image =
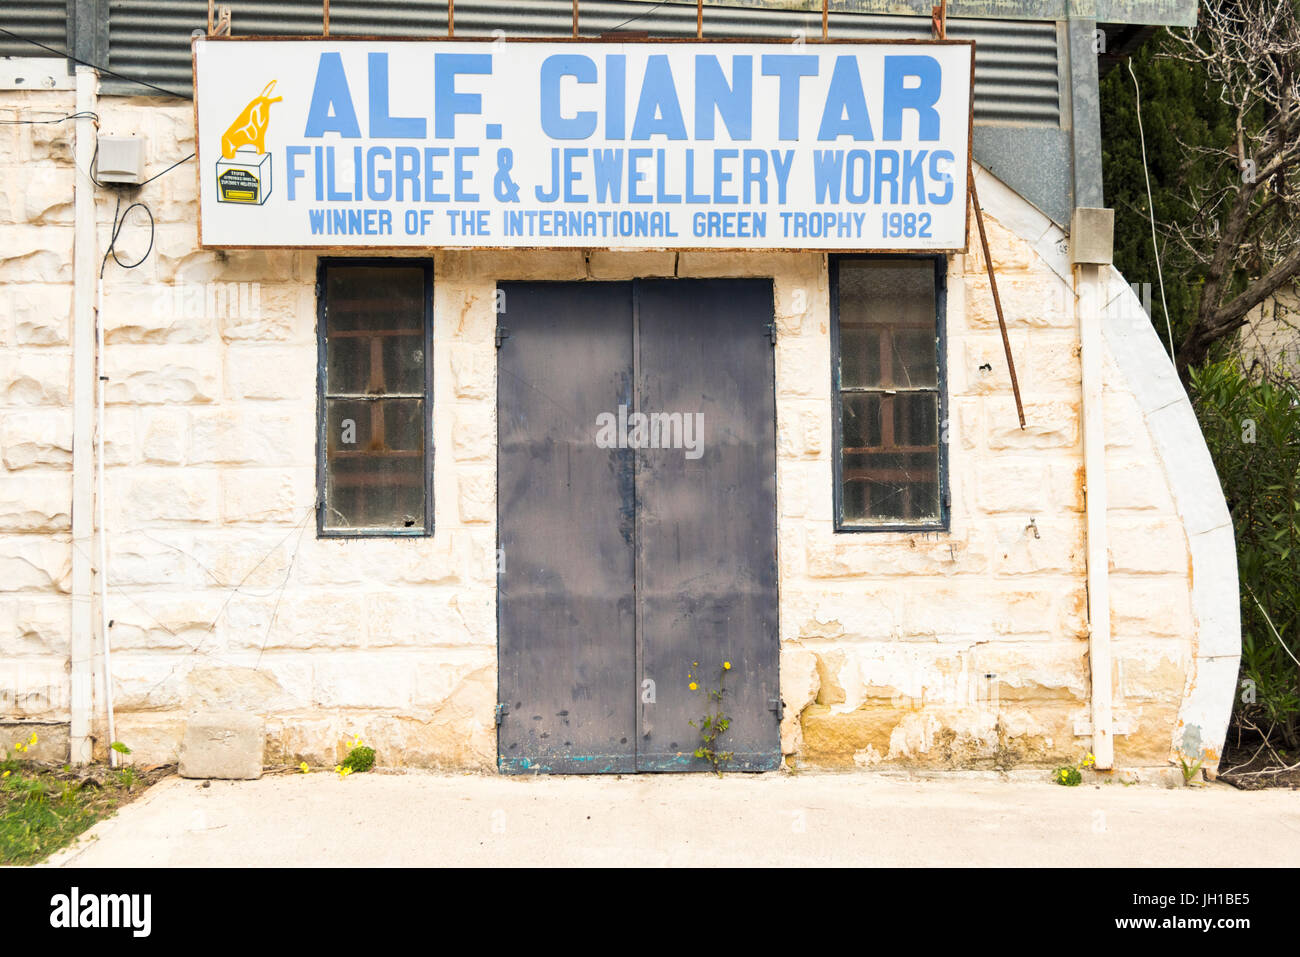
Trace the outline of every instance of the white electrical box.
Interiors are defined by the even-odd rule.
[[[144,137],[100,136],[98,140],[98,151],[95,178],[102,183],[116,185],[140,185],[145,180],[145,148],[146,142]]]

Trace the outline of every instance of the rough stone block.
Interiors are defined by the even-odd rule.
[[[1021,460],[999,460],[980,463],[978,467],[978,490],[977,500],[982,510],[993,513],[1010,512],[1022,513],[1027,516],[1038,515],[1055,510],[1048,480],[1048,470],[1040,458],[1026,457]]]
[[[800,395],[821,396],[829,394],[831,380],[829,354],[829,343],[800,338],[779,343],[776,351],[777,395]]]
[[[109,380],[106,390],[106,401],[111,404],[150,404],[169,405],[212,402],[219,397],[219,363],[210,351],[196,351],[194,347],[143,345],[118,345],[107,351],[109,366]]]
[[[0,529],[13,532],[63,531],[69,528],[71,521],[71,474],[66,472],[33,475],[29,474],[0,477]]]
[[[485,399],[494,396],[495,355],[477,346],[459,343],[447,347],[457,397],[467,399]]]
[[[0,664],[0,715],[7,719],[14,718],[39,719],[66,718],[69,712],[70,696],[66,657],[45,655],[40,657],[10,658]],[[15,742],[26,742],[26,735],[8,740],[0,735],[0,751]]]
[[[1079,436],[1078,401],[1039,402],[1024,401],[1025,428],[1020,427],[1013,397],[993,396],[985,399],[985,440],[989,449],[1022,449],[1069,448],[1074,446]]]
[[[187,720],[181,750],[179,772],[182,777],[222,779],[256,779],[261,776],[263,751],[265,741],[264,720],[259,716],[229,710],[193,713]]]
[[[66,345],[69,340],[72,310],[72,291],[70,285],[17,284],[11,287],[8,304],[14,321],[15,340],[17,344],[35,346]]]
[[[491,405],[482,402],[457,404],[453,417],[453,445],[456,458],[461,461],[486,461],[495,455],[497,438],[493,420],[493,410]]]
[[[1009,329],[1022,328],[1069,328],[1074,325],[1072,293],[1053,273],[1045,277],[999,278],[998,291],[1005,321]],[[987,276],[971,276],[966,279],[966,313],[968,325],[975,329],[998,329],[996,310]]]
[[[0,399],[10,406],[63,405],[71,404],[71,354],[67,351],[33,351],[24,352],[13,351],[0,356]]]
[[[124,763],[139,766],[154,764],[171,764],[178,760],[186,722],[184,714],[180,712],[118,712],[115,723],[116,739],[124,743],[132,749],[132,753],[119,759]],[[93,752],[96,760],[109,760],[107,728],[100,721],[95,724],[96,741]]]
[[[1161,573],[1170,572],[1188,575],[1190,561],[1186,531],[1172,516],[1168,519],[1161,517],[1148,520],[1122,520],[1108,515],[1107,528],[1109,540],[1110,569],[1112,573]]]
[[[652,251],[636,252],[609,250],[592,250],[587,263],[591,279],[608,280],[673,276],[676,264],[676,254],[670,251]]]
[[[265,345],[234,345],[227,347],[225,371],[227,391],[231,399],[298,399],[313,395],[316,387],[317,355],[313,344],[288,347]]]
[[[14,471],[39,466],[69,467],[71,463],[72,439],[72,415],[68,410],[48,410],[37,412],[14,412],[0,415],[0,457],[6,468]]]
[[[31,734],[37,734],[37,743],[22,757],[39,762],[60,762],[67,761],[69,757],[69,725],[65,723],[47,723],[24,721],[12,722],[6,721],[0,724],[0,742],[7,746],[15,742],[27,743]]]
[[[435,274],[446,280],[476,279],[481,276],[495,276],[503,280],[545,280],[584,279],[587,275],[587,266],[584,254],[581,250],[558,249],[522,255],[514,251],[472,250],[447,250],[435,257]]]
[[[458,476],[459,504],[459,513],[461,521],[466,524],[492,521],[495,517],[495,477],[493,471],[478,469],[471,470],[466,469]]]
[[[1039,258],[1033,247],[985,212],[984,216],[985,228],[996,271],[999,276],[1007,272],[1027,271],[1041,265]],[[977,239],[971,245],[965,260],[965,272],[969,275],[984,275],[988,272],[981,245]]]
[[[19,534],[14,536],[0,536],[0,592],[31,590],[67,592],[71,567],[71,546],[65,542]]]

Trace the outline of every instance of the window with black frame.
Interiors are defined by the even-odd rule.
[[[431,265],[416,261],[368,260],[322,260],[318,275],[319,393],[318,479],[320,504],[317,527],[323,536],[420,535],[432,533],[431,364]]]
[[[844,531],[901,528],[944,528],[947,520],[945,452],[940,436],[945,410],[940,332],[943,306],[943,260],[932,257],[842,257],[832,258],[831,269],[835,348],[834,367],[836,459],[836,528]]]

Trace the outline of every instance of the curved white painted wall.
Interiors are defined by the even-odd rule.
[[[1105,274],[1103,337],[1109,356],[1124,385],[1138,405],[1187,538],[1194,633],[1189,638],[1186,687],[1171,744],[1171,757],[1202,758],[1211,774],[1217,769],[1236,693],[1241,647],[1239,591],[1234,533],[1221,486],[1190,401],[1139,298],[1119,271],[1111,267]],[[986,171],[976,167],[977,187],[985,210],[1026,242],[1068,283],[1071,279],[1066,234],[1033,206]]]

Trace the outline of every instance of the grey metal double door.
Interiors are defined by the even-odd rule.
[[[498,333],[499,767],[504,772],[594,773],[709,770],[710,762],[694,756],[701,734],[691,723],[718,709],[731,721],[716,747],[733,753],[727,769],[757,771],[779,766],[779,736],[773,322],[772,285],[766,280],[642,280],[604,283],[502,283]],[[724,687],[720,708],[706,693]]]

